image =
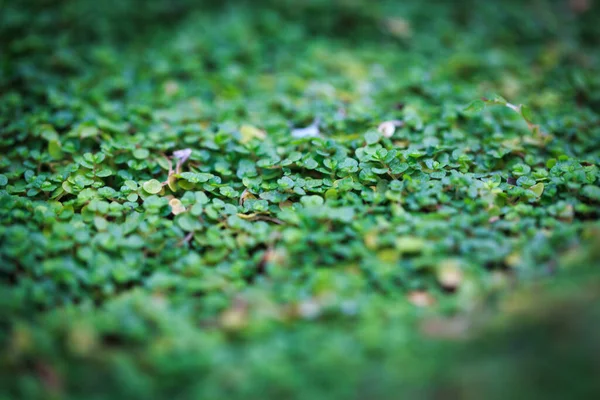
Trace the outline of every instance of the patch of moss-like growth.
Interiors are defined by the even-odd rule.
[[[510,387],[529,395],[566,394],[565,386],[583,398],[595,392],[585,354],[592,351],[581,330],[559,332],[556,337],[576,338],[581,347],[570,353],[555,348],[548,360],[565,360],[551,376],[576,364],[583,384],[574,386],[571,373],[550,392],[541,380],[523,382],[514,371],[525,364],[544,375],[532,352],[504,359],[493,347],[512,349],[538,328],[579,323],[576,317],[555,317],[540,310],[564,303],[578,310],[598,300],[591,294],[583,299],[574,294],[595,292],[600,204],[600,99],[598,2],[499,2],[293,1],[214,2],[174,1],[64,1],[24,0],[3,3],[0,22],[0,397],[85,399],[220,398],[328,399],[469,396],[480,399],[487,388]],[[521,315],[508,305],[520,305],[539,317],[519,331]],[[566,288],[561,300],[544,300],[549,287]],[[581,323],[593,329],[598,314],[587,309]],[[541,301],[522,300],[539,291]]]

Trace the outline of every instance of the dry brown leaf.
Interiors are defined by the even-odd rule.
[[[428,292],[421,290],[416,290],[418,291],[413,291],[408,294],[408,300],[414,305],[418,307],[427,307],[431,306],[435,303],[435,299]]]
[[[180,214],[186,211],[186,209],[183,205],[180,200],[176,198],[172,198],[169,202],[170,207],[173,214],[176,215]]]
[[[463,279],[463,273],[460,267],[460,264],[458,260],[449,259],[442,261],[438,267],[437,273],[437,277],[439,282],[441,286],[447,289],[456,289],[461,283]]]

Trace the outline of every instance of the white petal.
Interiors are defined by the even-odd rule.
[[[173,156],[183,162],[189,158],[192,152],[192,150],[188,148],[186,149],[178,150],[173,152]]]
[[[315,137],[319,136],[320,132],[318,126],[315,125],[311,125],[305,128],[293,129],[291,133],[292,137],[297,138],[311,137]]]

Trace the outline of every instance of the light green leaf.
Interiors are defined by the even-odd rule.
[[[530,123],[533,123],[534,116],[531,110],[528,106],[524,105],[521,105],[520,110],[521,110],[521,114],[526,121]]]
[[[63,157],[62,145],[61,144],[57,139],[53,139],[48,142],[48,152],[53,159],[58,160],[62,159]]]
[[[266,138],[266,133],[263,131],[251,125],[245,124],[239,128],[241,136],[240,142],[244,144],[249,142],[253,139],[257,139],[262,140]]]
[[[585,197],[595,201],[600,202],[600,188],[599,186],[591,185],[585,185],[581,190],[581,194]]]
[[[537,197],[540,197],[542,194],[544,190],[544,184],[541,182],[538,183],[530,187],[529,186],[529,190],[533,192]]]
[[[159,181],[155,179],[151,179],[143,184],[143,189],[147,192],[151,194],[155,194],[159,193],[162,189],[162,185]]]
[[[505,105],[508,103],[506,99],[505,100],[502,96],[495,94],[492,97],[491,102],[498,104]]]
[[[485,102],[482,100],[474,100],[463,110],[466,112],[473,112],[471,113],[481,112],[484,108],[485,110]]]
[[[139,148],[139,149],[134,150],[133,155],[136,159],[143,160],[149,157],[150,153],[148,149],[143,148]]]

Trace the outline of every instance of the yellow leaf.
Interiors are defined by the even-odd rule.
[[[239,131],[241,135],[241,143],[245,144],[249,142],[253,139],[261,139],[261,140],[266,138],[266,134],[264,131],[257,128],[251,125],[245,124],[240,127]]]
[[[529,190],[533,192],[536,196],[536,197],[540,197],[543,193],[544,189],[544,184],[540,182],[530,187]]]
[[[412,254],[419,253],[425,248],[426,244],[424,240],[418,237],[408,236],[398,237],[396,240],[396,248],[403,253],[407,253]]]
[[[435,299],[427,292],[422,290],[417,290],[409,293],[408,298],[409,302],[418,307],[426,307],[431,306],[435,303]]]
[[[176,215],[180,214],[186,211],[185,207],[179,199],[175,198],[174,198],[169,201],[170,208],[171,207],[172,214]]]
[[[167,183],[172,192],[176,192],[177,190],[177,179],[174,175],[170,175],[167,180]]]
[[[454,289],[458,287],[462,281],[463,277],[463,274],[458,260],[448,259],[441,262],[438,267],[437,272],[437,276],[438,280],[442,287],[449,289]]]
[[[385,20],[385,25],[389,33],[397,38],[406,39],[410,38],[412,36],[412,32],[410,22],[400,17],[394,18],[389,18]]]
[[[243,219],[247,219],[246,220],[255,218],[258,215],[255,213],[248,214],[238,213],[237,216]]]

